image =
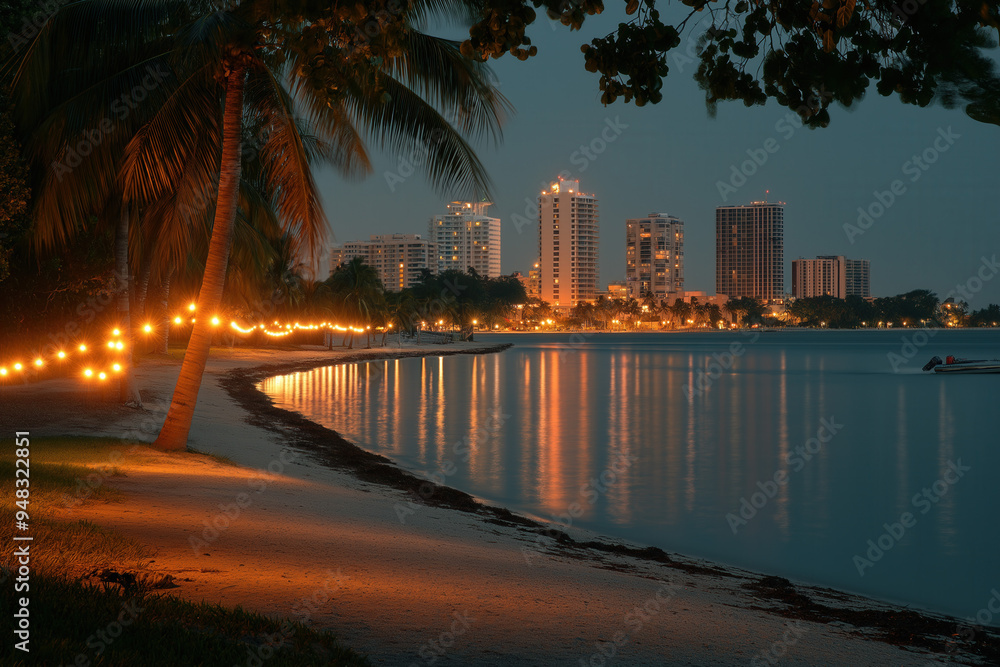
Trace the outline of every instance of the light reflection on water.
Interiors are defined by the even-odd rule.
[[[1000,464],[995,398],[999,376],[941,377],[921,374],[919,368],[932,354],[995,358],[1000,352],[1000,335],[987,331],[942,332],[899,373],[893,373],[885,356],[901,348],[900,332],[778,332],[753,338],[744,334],[592,335],[582,342],[559,335],[482,337],[516,343],[502,354],[386,360],[322,368],[263,381],[262,389],[280,405],[293,409],[414,470],[443,475],[447,484],[500,504],[546,518],[576,514],[572,524],[671,550],[966,616],[984,606],[1000,582],[995,492],[990,483]],[[908,510],[918,522],[861,577],[853,560]],[[780,471],[788,478],[735,536],[726,518]],[[952,460],[973,468],[922,515],[912,498],[941,478]],[[744,347],[729,367],[699,393],[699,373],[737,341]],[[801,450],[827,419],[844,427],[812,456]]]

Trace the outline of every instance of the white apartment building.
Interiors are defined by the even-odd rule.
[[[539,195],[539,297],[554,307],[568,310],[580,302],[593,301],[596,297],[599,268],[599,223],[598,200],[594,195],[580,192],[578,179],[566,180],[561,179]]]
[[[422,270],[427,268],[433,273],[437,273],[436,247],[431,241],[415,234],[390,234],[386,235],[372,235],[369,241],[352,241],[332,247],[330,253],[330,268],[331,274],[341,263],[345,263],[354,257],[362,257],[366,263],[375,268],[385,288],[391,291],[398,291],[410,287],[419,280]]]
[[[792,295],[796,298],[807,298],[828,295],[837,298],[845,298],[853,295],[865,298],[870,297],[870,266],[868,260],[851,260],[841,256],[818,256],[814,259],[798,259],[792,261]]]
[[[684,223],[678,217],[656,213],[651,213],[644,218],[626,220],[626,281],[631,297],[641,299],[651,292],[658,299],[664,299],[668,294],[683,291],[684,285]]]
[[[486,216],[486,211],[491,202],[470,202],[454,201],[447,205],[448,213],[431,219],[428,226],[429,240],[437,245],[437,271],[442,272],[451,269],[465,272],[471,266],[478,274],[497,278],[501,272],[501,219]]]

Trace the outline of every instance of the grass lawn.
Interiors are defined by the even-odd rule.
[[[68,521],[55,518],[56,510],[90,502],[121,502],[124,496],[106,482],[123,473],[115,466],[128,454],[130,462],[141,461],[144,444],[102,439],[31,439],[30,494],[28,509],[31,534],[29,591],[14,592],[18,572],[11,570],[15,548],[27,543],[12,540],[16,515],[14,443],[0,450],[0,550],[3,566],[0,575],[0,614],[9,619],[19,610],[18,598],[29,597],[30,654],[14,649],[17,637],[6,639],[0,646],[0,663],[17,665],[107,665],[165,667],[192,665],[369,665],[367,659],[338,644],[334,636],[286,619],[272,619],[237,608],[191,603],[142,585],[142,576],[151,555],[144,546],[117,533],[84,521]],[[83,576],[96,570],[138,575],[140,584],[126,574],[126,583],[90,583]]]

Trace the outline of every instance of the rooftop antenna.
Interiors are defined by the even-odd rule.
[[[769,190],[766,190],[765,193],[765,203],[767,203],[767,195],[769,194]]]

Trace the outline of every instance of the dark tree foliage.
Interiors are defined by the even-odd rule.
[[[993,327],[1000,324],[1000,305],[994,304],[989,304],[986,308],[980,309],[972,312],[968,318],[968,326],[975,327]]]
[[[435,275],[425,270],[419,283],[410,289],[416,308],[413,319],[419,321],[435,321],[443,316],[454,322],[467,326],[474,318],[496,316],[517,304],[527,303],[527,295],[521,282],[513,276],[502,276],[495,278],[480,275],[470,267],[469,272],[450,270]]]
[[[17,253],[11,259],[11,274],[0,286],[0,311],[6,314],[0,322],[0,356],[6,358],[13,354],[51,354],[61,348],[104,336],[111,325],[115,323],[114,290],[113,233],[92,227],[77,236],[69,246],[40,258],[24,253]]]
[[[846,328],[871,327],[880,322],[894,326],[943,326],[938,317],[938,297],[930,290],[914,290],[904,294],[876,299],[870,302],[856,296],[840,299],[829,295],[797,299],[789,305],[788,312],[804,326],[825,326],[831,328]]]
[[[14,130],[3,100],[0,100],[0,192],[2,196],[0,200],[0,282],[9,277],[10,257],[14,247],[21,239],[29,227],[30,219],[28,213],[29,209],[30,191],[26,182],[26,173],[22,158],[20,146],[14,137]]]
[[[830,123],[829,108],[835,101],[848,108],[860,100],[873,83],[881,96],[897,95],[904,103],[925,106],[936,100],[950,107],[962,105],[969,116],[980,122],[1000,124],[1000,78],[994,60],[1000,21],[999,0],[833,0],[725,0],[681,0],[690,10],[674,25],[664,20],[654,0],[624,0],[625,11],[631,18],[608,35],[581,46],[587,70],[599,73],[603,101],[606,105],[620,98],[640,105],[661,102],[663,81],[668,74],[671,53],[686,39],[697,39],[699,66],[696,75],[711,113],[719,101],[740,100],[747,106],[763,104],[769,99],[797,112],[807,126],[820,127]],[[473,26],[462,52],[482,58],[498,57],[508,52],[523,60],[537,52],[524,31],[537,17],[532,5],[577,30],[588,16],[604,11],[602,0],[485,0],[483,17]],[[711,26],[702,35],[692,35],[689,23],[700,11],[711,15]]]

